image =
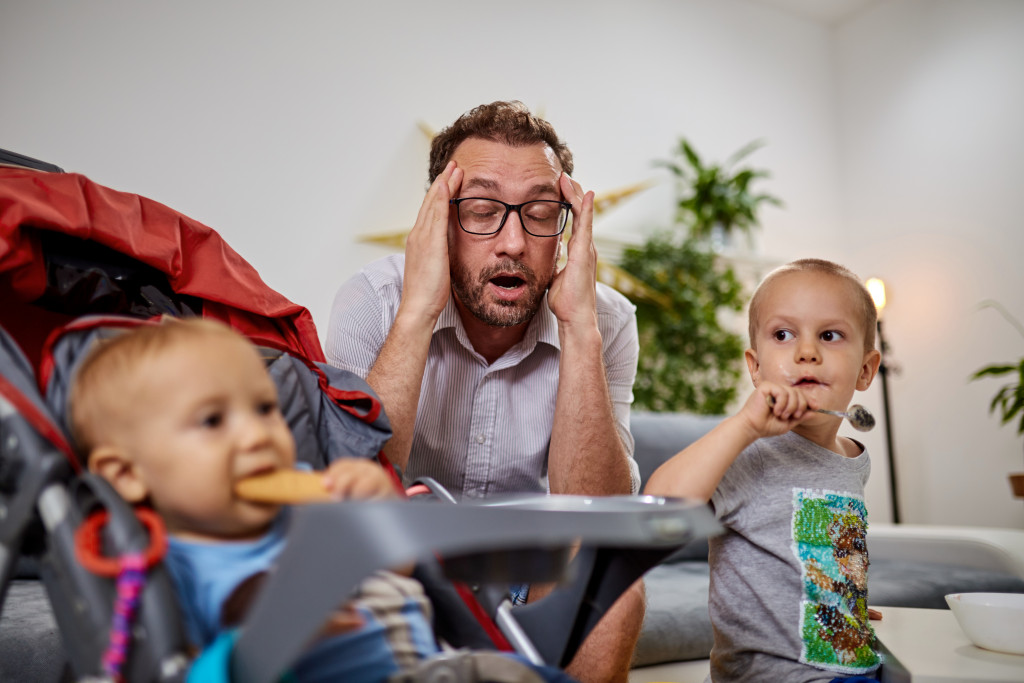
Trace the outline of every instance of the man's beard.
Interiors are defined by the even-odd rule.
[[[499,327],[510,327],[529,322],[539,309],[541,302],[554,274],[553,269],[550,277],[540,286],[533,271],[520,262],[509,259],[505,259],[500,262],[479,272],[475,279],[466,266],[459,264],[454,267],[451,274],[453,289],[460,302],[477,318],[488,325]],[[516,301],[507,301],[499,299],[488,299],[486,290],[491,279],[502,272],[507,273],[516,273],[523,281],[526,287],[526,293]]]

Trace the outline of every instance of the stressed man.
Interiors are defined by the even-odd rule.
[[[473,108],[433,139],[430,155],[430,186],[408,238],[404,256],[390,256],[370,264],[341,287],[335,298],[325,345],[330,363],[365,377],[379,395],[391,421],[394,434],[384,451],[409,482],[419,476],[432,476],[458,497],[479,497],[508,492],[604,495],[637,493],[639,482],[628,418],[639,352],[634,307],[620,294],[596,281],[597,254],[592,240],[593,196],[572,179],[572,154],[547,122],[534,116],[519,102],[497,102]],[[624,595],[587,641],[568,670],[580,680],[624,680],[643,616],[642,588],[638,586]],[[571,215],[573,224],[564,266],[559,268],[563,232]]]

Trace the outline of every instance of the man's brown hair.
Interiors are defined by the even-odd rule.
[[[498,101],[478,106],[460,116],[455,122],[436,135],[432,141],[429,160],[429,182],[433,182],[448,164],[458,146],[468,138],[479,138],[506,144],[513,147],[521,147],[540,143],[548,145],[554,152],[564,172],[571,175],[573,168],[572,154],[567,145],[561,141],[550,123],[532,114],[524,104],[518,101]]]
[[[827,260],[810,258],[797,260],[775,269],[764,278],[758,286],[750,302],[748,318],[748,331],[751,349],[756,350],[756,335],[760,322],[761,308],[765,294],[770,284],[779,278],[788,274],[800,272],[809,272],[825,274],[842,280],[850,286],[850,290],[857,300],[864,332],[864,347],[865,353],[874,349],[877,320],[877,312],[872,297],[863,282],[851,271],[843,266]]]

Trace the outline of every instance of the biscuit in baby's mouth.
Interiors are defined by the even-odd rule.
[[[251,502],[286,504],[313,502],[325,502],[335,500],[325,488],[322,473],[309,471],[280,469],[269,473],[252,476],[238,481],[234,488],[236,495]]]

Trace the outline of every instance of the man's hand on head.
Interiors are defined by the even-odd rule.
[[[566,264],[555,276],[549,289],[549,306],[561,325],[592,325],[596,330],[596,288],[597,252],[593,242],[594,193],[590,191],[584,193],[579,183],[563,172],[558,181],[562,195],[571,205],[573,217],[571,237],[568,242]]]
[[[406,243],[404,281],[408,285],[403,288],[401,304],[407,315],[422,316],[432,327],[447,303],[450,292],[450,268],[447,241],[450,205],[449,200],[457,195],[464,174],[452,160],[430,186]]]

